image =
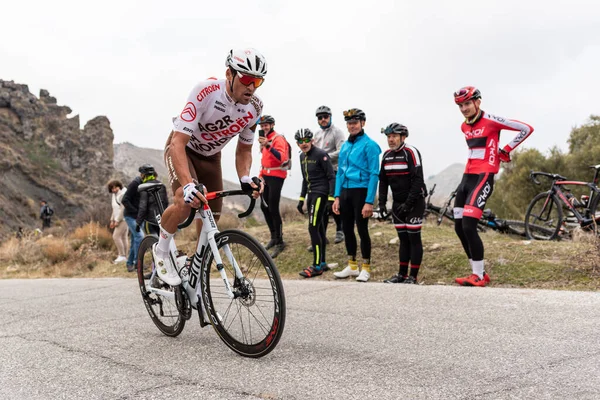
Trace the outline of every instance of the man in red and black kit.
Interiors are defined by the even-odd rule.
[[[263,115],[258,122],[263,132],[259,132],[259,140],[262,158],[261,159],[261,171],[259,176],[264,180],[265,184],[263,195],[264,202],[261,202],[261,207],[271,234],[271,239],[266,246],[267,250],[273,248],[271,255],[275,259],[285,248],[286,244],[283,240],[282,223],[281,215],[279,210],[282,187],[287,176],[287,172],[289,163],[289,151],[287,142],[283,136],[274,130],[275,120],[271,115]]]
[[[454,207],[455,230],[469,259],[473,273],[466,277],[454,279],[457,284],[465,286],[485,286],[491,280],[484,270],[484,247],[482,241],[477,232],[477,225],[487,201],[493,192],[494,176],[499,170],[500,162],[510,162],[510,152],[525,140],[534,130],[531,126],[525,123],[500,117],[487,113],[480,109],[481,97],[480,91],[474,87],[467,86],[454,93],[455,102],[458,106],[465,119],[461,127],[469,149],[469,155],[464,175],[457,189]],[[500,149],[499,144],[500,131],[504,129],[520,132],[507,145]]]
[[[424,181],[420,151],[405,142],[410,133],[406,126],[394,122],[381,131],[386,135],[390,149],[383,154],[379,178],[379,207],[381,213],[387,214],[386,206],[388,194],[388,187],[391,187],[393,200],[392,212],[393,220],[400,241],[399,252],[399,273],[383,281],[387,283],[397,283],[416,284],[423,254],[421,231],[427,190]],[[410,276],[408,271],[410,261]]]

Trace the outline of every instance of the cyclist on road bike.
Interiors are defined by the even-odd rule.
[[[511,162],[510,152],[525,140],[534,130],[531,126],[525,123],[500,117],[487,113],[480,109],[481,97],[480,91],[474,87],[468,85],[454,93],[454,99],[465,119],[461,127],[469,149],[469,155],[464,174],[462,180],[457,189],[454,207],[455,230],[469,259],[473,273],[466,277],[454,279],[456,283],[465,286],[485,286],[490,280],[484,269],[484,248],[483,243],[477,232],[477,224],[483,212],[486,202],[492,194],[495,174],[499,171],[500,162]],[[500,131],[505,129],[519,132],[505,147],[499,148],[499,141]]]
[[[334,202],[335,175],[330,157],[326,151],[314,145],[313,134],[309,129],[299,129],[295,135],[295,139],[302,152],[300,156],[300,162],[303,179],[300,197],[297,208],[300,213],[304,214],[303,207],[305,200],[309,217],[309,232],[313,249],[313,264],[299,273],[302,276],[308,278],[320,275],[328,269],[326,262],[326,225],[325,221],[328,217],[327,205]]]
[[[388,144],[390,149],[383,154],[379,177],[379,208],[383,215],[387,213],[386,206],[388,195],[388,187],[391,187],[393,199],[392,212],[393,221],[400,241],[399,252],[399,273],[384,281],[386,283],[396,283],[417,284],[417,278],[423,255],[423,247],[421,237],[421,231],[427,191],[424,181],[421,154],[415,147],[408,145],[405,141],[409,134],[407,127],[398,123],[393,123],[381,130],[387,137]],[[408,271],[410,261],[410,276]]]
[[[200,183],[209,191],[218,191],[223,190],[221,163],[221,149],[232,139],[238,135],[235,164],[242,188],[246,190],[250,188],[258,189],[262,194],[263,184],[258,187],[249,176],[252,162],[252,147],[256,125],[262,111],[262,102],[254,93],[263,82],[267,71],[267,66],[264,56],[253,48],[230,50],[226,60],[226,79],[219,80],[212,78],[199,83],[193,88],[181,113],[173,120],[173,129],[166,143],[164,155],[175,202],[166,209],[161,219],[159,240],[152,250],[159,278],[171,286],[179,285],[181,280],[170,259],[169,254],[173,236],[177,229],[177,225],[189,215],[191,207],[198,208],[203,203],[209,204],[217,221],[222,208],[222,199],[207,201],[202,192],[196,189],[196,185]],[[197,230],[201,231],[201,221],[198,219]]]

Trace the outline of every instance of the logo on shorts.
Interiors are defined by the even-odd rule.
[[[480,194],[477,198],[477,207],[480,208],[484,206],[491,191],[491,187],[488,181],[486,183]]]
[[[196,118],[196,109],[193,103],[189,102],[188,102],[183,110],[180,115],[181,119],[187,122],[193,122]]]

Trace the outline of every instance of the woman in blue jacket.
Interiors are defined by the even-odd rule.
[[[349,260],[347,265],[342,271],[334,273],[335,278],[345,278],[353,276],[360,282],[366,282],[370,279],[371,267],[371,242],[368,230],[368,221],[373,212],[373,205],[377,188],[379,169],[379,156],[381,150],[378,144],[366,135],[364,128],[366,121],[366,114],[360,109],[353,108],[343,113],[349,133],[349,138],[343,145],[339,154],[338,170],[336,175],[335,200],[332,209],[335,214],[341,215],[346,247]],[[355,223],[357,228],[360,239],[361,254],[363,258],[360,273],[356,258],[357,248],[357,242],[354,230]]]

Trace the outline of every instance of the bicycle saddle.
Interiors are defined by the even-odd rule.
[[[145,191],[151,192],[155,191],[160,190],[161,187],[164,186],[161,182],[147,182],[149,183],[144,183],[139,185],[138,188],[138,193]]]

